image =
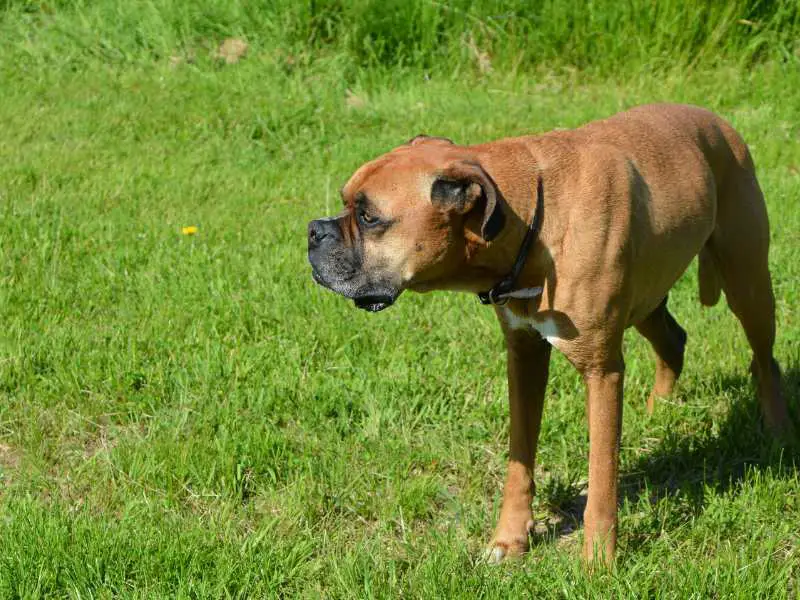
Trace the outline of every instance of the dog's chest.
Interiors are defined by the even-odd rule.
[[[507,307],[503,307],[503,315],[509,327],[515,330],[521,330],[535,331],[549,343],[557,348],[559,347],[559,343],[564,341],[560,336],[558,325],[551,317],[540,318],[519,316]]]

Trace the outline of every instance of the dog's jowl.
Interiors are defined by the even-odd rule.
[[[341,190],[345,207],[339,216],[312,221],[308,228],[308,251],[315,281],[374,312],[391,306],[403,291],[458,290],[479,293],[483,303],[493,304],[506,339],[511,428],[508,470],[501,513],[488,554],[495,560],[526,551],[532,518],[533,471],[552,345],[582,374],[586,387],[590,445],[588,501],[584,514],[586,559],[613,560],[617,534],[618,467],[624,370],[623,331],[632,325],[652,344],[658,366],[647,409],[653,411],[656,398],[670,394],[683,366],[686,334],[667,309],[667,293],[695,256],[699,256],[700,301],[706,305],[716,304],[723,290],[754,351],[752,366],[765,423],[777,435],[789,435],[791,427],[772,350],[775,338],[774,302],[768,265],[769,228],[765,205],[747,145],[730,125],[712,113],[694,106],[646,105],[575,129],[463,147],[443,138],[420,136],[359,168]]]

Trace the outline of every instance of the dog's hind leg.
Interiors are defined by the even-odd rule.
[[[764,200],[748,157],[747,164],[729,174],[718,203],[717,226],[706,246],[719,270],[728,305],[741,323],[753,352],[751,371],[756,379],[759,400],[767,427],[776,435],[788,435],[792,429],[786,403],[781,392],[781,377],[778,365],[773,356],[776,329],[775,322],[775,304],[768,264],[769,228]]]
[[[641,322],[636,325],[637,330],[650,342],[656,355],[656,366],[655,383],[647,402],[648,413],[653,414],[656,398],[669,396],[672,392],[683,367],[685,346],[687,339],[687,334],[670,313],[667,308],[666,296],[659,306]]]

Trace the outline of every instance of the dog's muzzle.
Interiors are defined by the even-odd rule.
[[[315,282],[354,301],[357,307],[370,312],[378,312],[393,305],[400,292],[383,283],[374,280],[361,269],[360,252],[345,245],[340,224],[342,217],[312,220],[308,226],[308,256],[312,269],[312,277]]]

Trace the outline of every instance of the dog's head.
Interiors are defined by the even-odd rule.
[[[358,307],[371,311],[379,311],[391,305],[404,289],[421,290],[478,287],[492,280],[469,264],[472,256],[497,236],[504,226],[504,202],[496,185],[472,152],[445,139],[418,136],[406,144],[364,165],[353,174],[342,190],[343,212],[337,216],[311,221],[308,226],[308,255],[313,277],[316,282],[354,301]]]

